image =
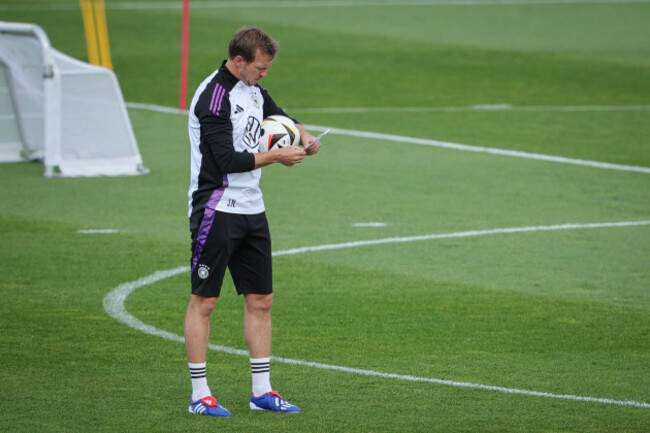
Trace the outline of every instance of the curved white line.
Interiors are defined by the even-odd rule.
[[[507,234],[546,231],[568,230],[575,229],[584,229],[607,228],[646,225],[650,224],[650,221],[623,222],[609,223],[579,224],[569,224],[545,226],[537,226],[513,228],[507,228],[487,230],[458,232],[454,233],[440,234],[434,234],[406,237],[388,238],[372,240],[347,242],[343,243],[296,248],[277,252],[272,255],[289,255],[328,250],[394,243],[401,243],[440,239],[472,237],[501,234]]]
[[[440,379],[388,373],[306,361],[273,356],[274,361],[284,363],[356,374],[408,381],[430,383],[451,386],[541,397],[646,408],[650,408],[650,403],[627,400],[619,400],[571,395],[556,394],[544,392]],[[275,252],[274,256],[288,255],[325,250],[391,243],[425,240],[470,237],[489,235],[577,229],[586,229],[650,225],[650,221],[623,222],[587,224],[571,224],[498,229],[479,231],[470,231],[399,238],[389,238],[372,241],[351,242],[293,249]],[[169,340],[184,343],[184,337],[154,327],[143,322],[132,315],[126,310],[125,301],[130,294],[139,288],[191,270],[188,265],[168,270],[159,271],[137,280],[125,283],[111,290],[103,300],[104,309],[110,316],[134,329]],[[241,356],[248,356],[248,351],[219,345],[210,344],[209,349]]]

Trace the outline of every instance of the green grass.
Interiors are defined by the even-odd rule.
[[[3,410],[1,432],[125,431],[452,432],[644,432],[650,429],[648,408],[549,398],[361,375],[274,362],[273,385],[304,412],[291,418],[248,411],[249,369],[247,357],[211,350],[207,372],[213,390],[234,416],[226,420],[191,416],[185,411],[190,389],[184,346],[128,327],[106,313],[102,300],[116,287],[156,272],[188,265],[190,250],[187,222],[188,150],[185,116],[131,108],[130,115],[149,176],[119,178],[45,179],[41,163],[0,164],[0,400]],[[192,15],[190,90],[221,62],[229,36],[243,24],[260,24],[280,41],[280,53],[263,85],[306,124],[399,135],[650,168],[650,111],[470,110],[476,104],[509,104],[515,107],[650,106],[649,32],[650,4],[583,4],[372,7],[196,8]],[[275,257],[274,356],[380,372],[578,396],[650,403],[650,225],[453,238],[368,246]],[[331,134],[318,155],[291,169],[276,165],[265,169],[262,183],[276,252],[301,247],[357,241],[515,227],[650,220],[650,178],[648,174],[592,168]],[[113,59],[126,101],[172,106],[178,105],[180,9],[109,9],[108,16]],[[181,336],[189,291],[189,275],[181,274],[136,289],[124,302],[130,314],[159,329]],[[0,0],[1,19],[42,24],[56,48],[84,60],[83,28],[76,0],[56,0],[71,9],[27,8],[45,2]],[[228,278],[212,324],[212,343],[244,350],[241,302]],[[324,112],[318,108],[431,108],[420,112]],[[80,229],[117,229],[115,234],[83,235]],[[353,227],[353,222],[386,222],[386,227]],[[464,111],[435,111],[436,107],[466,107]]]

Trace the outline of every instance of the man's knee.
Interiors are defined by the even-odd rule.
[[[246,307],[251,311],[259,312],[263,313],[270,312],[273,304],[273,294],[264,295],[248,294],[246,297]]]
[[[191,295],[189,310],[201,316],[210,316],[215,307],[216,307],[217,297],[207,297],[196,295]]]

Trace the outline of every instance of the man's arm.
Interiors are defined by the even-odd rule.
[[[228,117],[223,116],[206,115],[201,120],[201,127],[202,139],[212,155],[221,172],[225,174],[249,171],[253,169],[253,158],[252,154],[236,151],[233,144],[232,125]]]

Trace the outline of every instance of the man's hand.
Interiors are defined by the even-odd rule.
[[[267,152],[254,154],[255,158],[255,169],[260,168],[275,163],[280,163],[289,167],[301,162],[307,154],[303,148],[295,146],[288,146],[283,148],[272,150]]]
[[[306,155],[313,155],[317,153],[320,148],[321,143],[319,142],[307,148],[316,138],[308,132],[304,128],[301,124],[296,124],[297,127],[300,133],[301,141],[302,146],[306,148]]]
[[[313,155],[317,153],[321,146],[321,142],[308,146],[315,140],[315,137],[305,130],[301,124],[296,124],[300,134],[302,147],[294,146],[290,146],[262,153],[255,153],[255,169],[260,168],[275,163],[280,163],[286,166],[292,166],[301,162],[306,155]],[[308,149],[302,148],[309,146]]]
[[[305,149],[295,146],[289,146],[282,148],[270,152],[277,152],[279,158],[278,162],[279,162],[286,166],[292,166],[301,162],[302,162],[306,154]]]

